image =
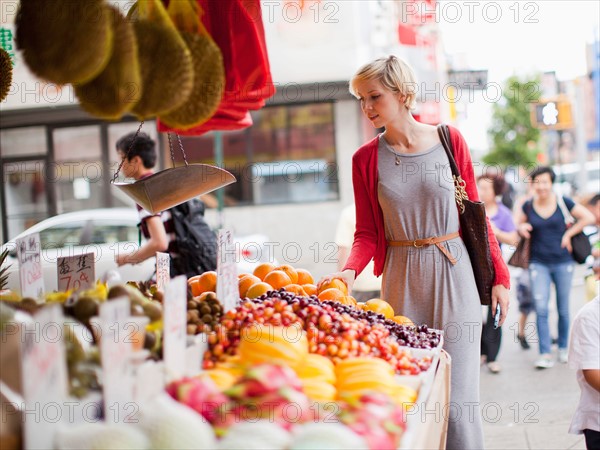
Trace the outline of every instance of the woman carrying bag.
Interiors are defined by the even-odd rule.
[[[424,324],[445,330],[444,349],[452,356],[451,405],[448,420],[447,449],[482,449],[484,444],[479,403],[481,305],[472,263],[460,232],[464,232],[460,225],[459,209],[453,177],[454,167],[441,140],[444,136],[436,127],[417,122],[411,113],[415,98],[416,81],[412,70],[405,62],[394,56],[378,59],[362,67],[351,80],[351,92],[359,99],[362,112],[375,128],[385,127],[385,131],[362,146],[353,156],[353,183],[356,208],[356,230],[350,255],[343,271],[323,278],[343,278],[351,289],[355,279],[373,258],[376,277],[382,275],[382,297],[392,305],[396,313],[408,316],[417,324]],[[509,274],[488,221],[488,236],[495,272],[491,294],[492,308],[501,305],[500,326],[504,320],[508,309]],[[468,200],[479,200],[469,150],[458,129],[449,128],[449,137],[453,151],[453,158],[463,180]],[[448,409],[445,405],[439,405],[441,410]]]
[[[564,204],[576,221],[572,226],[568,227],[560,207],[558,198],[553,189],[555,174],[551,168],[542,166],[531,172],[530,177],[533,187],[533,199],[524,203],[517,219],[519,234],[530,241],[529,270],[532,294],[535,305],[540,357],[534,365],[539,369],[551,368],[554,364],[551,354],[551,340],[548,319],[548,315],[551,283],[555,285],[558,316],[558,360],[562,363],[567,363],[567,345],[569,330],[569,298],[571,289],[574,265],[571,238],[581,232],[584,227],[594,222],[594,217],[585,207],[568,198],[564,198]]]

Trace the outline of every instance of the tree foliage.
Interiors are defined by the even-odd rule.
[[[492,124],[488,132],[492,141],[492,149],[483,159],[486,164],[498,165],[503,168],[510,166],[530,166],[536,162],[540,133],[538,129],[533,127],[530,120],[530,105],[539,100],[540,95],[539,88],[539,79],[523,80],[513,76],[506,81],[501,100],[493,106]]]

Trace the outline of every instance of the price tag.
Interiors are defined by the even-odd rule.
[[[217,297],[223,304],[225,311],[235,308],[239,301],[239,294],[237,272],[235,261],[235,247],[234,249],[232,234],[230,230],[220,230],[218,236],[217,282]]]
[[[163,291],[170,280],[170,256],[168,253],[156,252],[156,278],[157,288]]]
[[[101,360],[103,371],[104,405],[106,423],[134,423],[137,419],[138,406],[133,400],[133,379],[132,366],[130,362],[133,336],[127,323],[130,311],[129,299],[124,297],[106,302],[100,306],[100,344]]]
[[[61,257],[57,258],[58,291],[66,291],[72,289],[76,291],[82,289],[87,289],[93,287],[95,282],[95,256],[93,252],[84,254],[66,257]]]
[[[30,297],[36,299],[42,298],[44,293],[44,285],[41,261],[41,247],[39,233],[35,233],[16,240],[17,250],[17,255],[19,263],[20,284],[22,297]]]
[[[164,309],[163,314],[163,358],[168,379],[176,379],[184,375],[186,367],[185,359],[186,341],[187,313],[187,281],[185,276],[179,276],[172,279],[166,286],[163,304]]]
[[[60,423],[66,420],[65,410],[68,392],[66,361],[66,356],[63,338],[64,334],[62,308],[58,305],[52,305],[42,309],[35,317],[35,322],[27,324],[22,340],[22,378],[25,409],[23,413],[25,448],[32,448],[49,449],[53,448],[54,433]]]
[[[186,371],[185,375],[191,377],[195,376],[203,371],[202,364],[204,355],[208,348],[207,334],[201,334],[193,337],[192,342],[193,343],[186,348]]]

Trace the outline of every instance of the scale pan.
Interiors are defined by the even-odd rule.
[[[203,164],[190,164],[188,165],[165,169],[145,178],[132,183],[113,183],[143,208],[152,214],[156,214],[196,197],[233,183],[237,180],[230,172],[215,166]]]

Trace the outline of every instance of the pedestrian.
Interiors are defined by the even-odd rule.
[[[510,209],[505,206],[499,199],[506,190],[504,178],[499,174],[489,172],[482,175],[477,178],[477,186],[480,199],[484,204],[486,212],[486,216],[490,218],[491,226],[501,248],[502,244],[509,245],[515,245],[519,238],[516,229]],[[481,346],[481,355],[491,373],[500,373],[501,367],[497,361],[497,357],[500,349],[502,337],[502,331],[500,327],[494,328],[494,312],[491,307],[486,307],[487,311],[487,317],[482,327]]]
[[[341,270],[344,266],[350,253],[354,237],[356,226],[356,209],[353,203],[343,209],[338,222],[335,238],[335,242],[338,247],[338,269]],[[365,302],[371,299],[381,297],[381,278],[377,277],[373,274],[374,268],[371,260],[360,275],[356,279],[353,286],[352,295],[358,302]]]
[[[577,379],[581,392],[580,400],[572,420],[569,433],[576,434],[584,434],[587,450],[600,449],[600,297],[596,296],[593,300],[585,304],[578,313],[573,322],[569,347],[568,360],[569,368],[577,370]]]
[[[572,256],[571,238],[594,221],[593,215],[584,207],[565,197],[563,202],[577,222],[568,229],[557,201],[557,196],[552,189],[556,174],[550,167],[540,166],[530,173],[530,179],[533,186],[533,198],[524,203],[518,216],[518,232],[522,237],[531,239],[530,244],[529,272],[532,292],[535,308],[540,357],[535,363],[535,368],[544,369],[552,367],[554,363],[551,356],[551,341],[548,320],[548,310],[551,285],[555,285],[558,316],[558,360],[562,363],[567,363],[567,345],[569,329],[569,299],[573,275],[574,263]]]
[[[522,349],[527,351],[530,347],[527,337],[531,334],[535,334],[535,329],[530,333],[526,332],[527,321],[529,316],[535,309],[531,291],[529,271],[526,269],[517,269],[520,271],[516,277],[517,281],[516,296],[520,312],[518,324],[517,339]],[[522,205],[528,200],[532,198],[533,194],[532,184],[528,178],[526,178],[526,191],[523,195],[519,196],[514,206],[515,216],[522,209]]]
[[[341,277],[352,289],[353,281],[373,258],[375,275],[382,275],[382,298],[392,305],[396,313],[410,317],[414,322],[439,328],[452,327],[454,339],[446,338],[443,346],[452,358],[451,401],[459,410],[448,418],[447,449],[483,448],[483,435],[479,409],[480,328],[472,324],[481,324],[480,300],[470,259],[459,233],[459,214],[455,198],[455,188],[447,155],[440,141],[436,127],[417,122],[411,113],[417,85],[412,69],[402,59],[392,56],[378,59],[362,67],[350,81],[350,92],[360,100],[362,112],[375,128],[385,127],[385,131],[359,148],[353,157],[353,183],[356,208],[356,231],[350,255],[342,271],[323,278]],[[501,325],[508,311],[509,272],[497,248],[498,244],[490,228],[489,237],[496,274],[492,295],[493,309],[498,302],[502,308]],[[478,196],[469,150],[459,130],[449,127],[456,161],[470,199],[477,200]],[[414,246],[416,239],[436,238],[436,245]]]

